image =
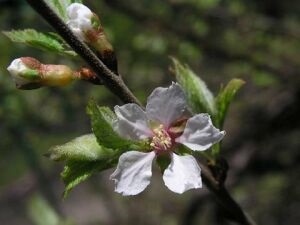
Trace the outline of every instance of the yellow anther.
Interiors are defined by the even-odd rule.
[[[150,145],[153,148],[157,150],[168,150],[172,145],[172,141],[167,131],[165,130],[163,125],[161,123],[159,126],[153,129],[153,133],[154,135],[152,139],[152,141]]]

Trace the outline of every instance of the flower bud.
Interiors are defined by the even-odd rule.
[[[87,43],[96,50],[96,52],[99,57],[113,72],[117,73],[117,61],[111,44],[105,34],[99,18],[97,15],[92,12],[89,8],[82,4],[78,3],[74,3],[67,7],[67,14],[69,18],[67,24],[75,35],[81,40]]]
[[[83,41],[88,42],[88,40],[86,36],[86,32],[90,31],[88,30],[93,30],[92,20],[93,14],[91,10],[89,8],[82,4],[78,3],[74,3],[67,7],[67,14],[69,18],[67,22],[67,24],[76,36]]]
[[[38,69],[40,65],[39,66],[39,62],[32,58],[32,63],[28,56],[27,60],[22,60],[25,58],[20,58],[13,60],[7,69],[10,73],[12,77],[16,84],[16,87],[20,89],[33,89],[38,88],[40,87],[39,82],[40,82],[40,78]]]
[[[64,65],[52,65],[48,64],[46,65],[41,63],[37,60],[33,58],[29,57],[22,57],[12,61],[12,63],[8,66],[7,70],[9,71],[13,78],[15,82],[18,89],[36,89],[42,86],[64,86],[68,84],[73,80],[77,78],[72,70],[68,67]]]

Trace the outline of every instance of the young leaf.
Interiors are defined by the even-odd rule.
[[[216,115],[216,108],[214,99],[213,95],[207,87],[204,81],[199,78],[188,66],[181,64],[177,59],[173,58],[172,59],[174,66],[175,75],[178,82],[184,90],[187,97],[188,103],[194,113],[201,113],[206,112],[212,115]]]
[[[239,79],[232,79],[226,86],[226,87],[221,90],[216,98],[216,101],[218,109],[218,114],[217,118],[218,118],[219,127],[222,128],[227,111],[230,104],[237,92],[245,82],[243,80]]]
[[[95,102],[91,101],[89,102],[87,109],[87,113],[90,115],[91,119],[92,128],[95,135],[97,139],[99,144],[108,148],[119,149],[132,149],[132,145],[138,144],[140,144],[134,141],[125,139],[119,136],[113,129],[113,124],[116,119],[115,115],[109,108],[105,107],[101,107],[97,106]]]
[[[87,134],[76,138],[69,142],[63,145],[56,146],[50,149],[48,154],[47,155],[51,160],[60,161],[68,160],[85,161],[94,161],[98,160],[107,159],[114,155],[115,151],[111,149],[109,149],[99,145],[96,138],[94,134]]]
[[[69,5],[76,2],[78,3],[82,3],[82,1],[80,0],[47,0],[48,3],[59,16],[65,21],[68,19],[67,16],[67,12],[66,10]]]
[[[3,32],[10,40],[14,42],[23,43],[28,45],[42,50],[47,51],[53,52],[70,56],[76,56],[76,53],[73,51],[71,51],[67,44],[64,41],[59,35],[52,33],[42,33],[37,31],[33,29],[27,29],[23,30],[16,30]]]
[[[63,172],[61,173],[61,177],[65,184],[65,189],[63,194],[64,198],[66,198],[70,191],[76,186],[80,183],[86,180],[95,173],[99,172],[112,167],[116,165],[118,158],[117,156],[116,156],[109,159],[94,161],[68,161],[64,168]]]

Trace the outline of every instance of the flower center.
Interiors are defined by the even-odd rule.
[[[154,135],[150,144],[150,145],[154,150],[159,151],[161,150],[165,151],[171,148],[172,144],[172,140],[167,131],[165,130],[163,125],[161,123],[159,126],[154,129],[153,130]]]

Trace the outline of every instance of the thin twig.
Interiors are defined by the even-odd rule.
[[[232,220],[240,224],[245,225],[256,225],[252,218],[245,213],[239,205],[232,197],[222,183],[218,182],[214,177],[210,170],[206,165],[202,164],[201,165],[202,173],[202,177],[203,181],[210,191],[213,193],[216,200],[222,208],[227,218]]]
[[[138,100],[132,93],[128,88],[123,81],[121,77],[111,71],[96,55],[88,46],[77,38],[63,21],[50,7],[44,0],[26,0],[31,6],[36,11],[57,31],[74,50],[75,52],[83,58],[96,73],[98,77],[102,80],[105,86],[125,103],[133,102],[139,104],[140,104]]]

